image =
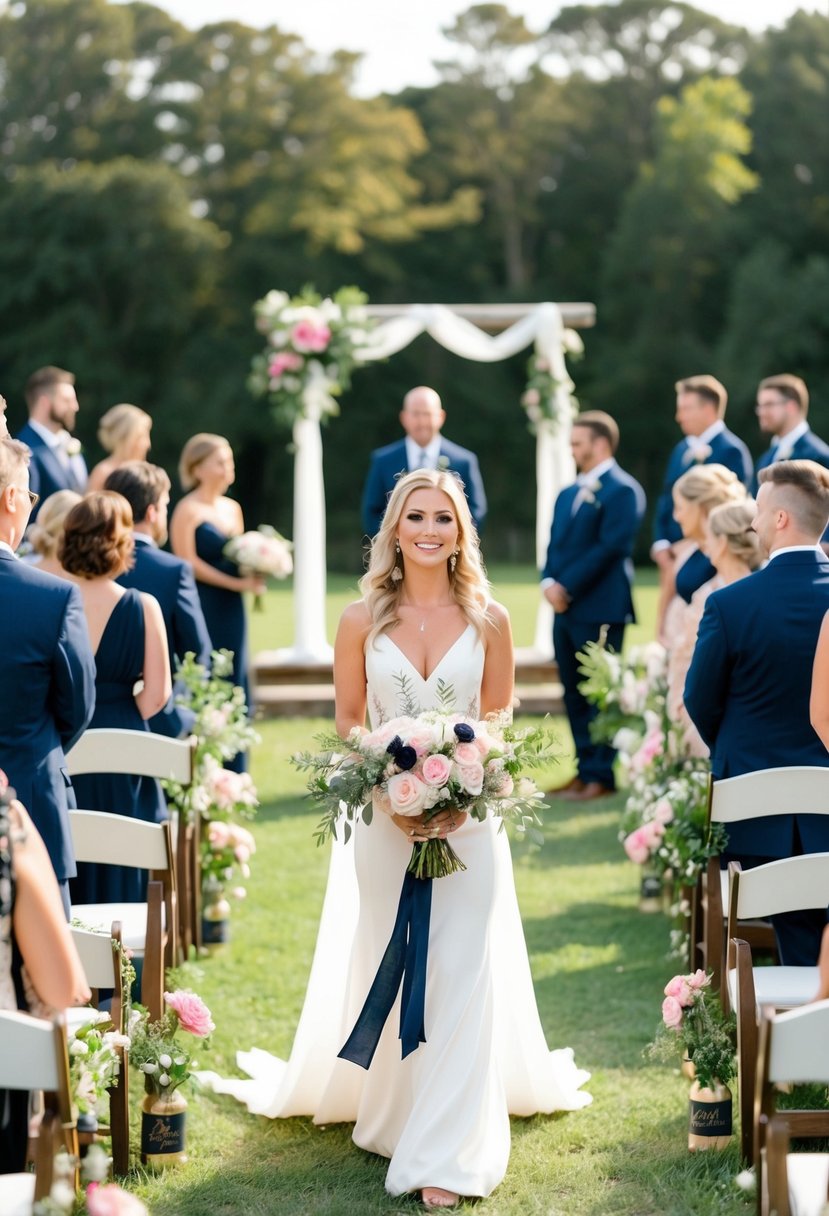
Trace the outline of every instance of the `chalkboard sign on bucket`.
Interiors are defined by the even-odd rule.
[[[720,1150],[726,1148],[732,1137],[732,1095],[728,1087],[716,1082],[712,1088],[703,1088],[694,1080],[689,1095],[689,1123],[688,1146],[690,1151]]]
[[[151,1167],[162,1168],[183,1163],[187,1160],[185,1148],[187,1099],[177,1090],[165,1096],[154,1093],[145,1094],[142,1105],[141,1146],[141,1162]]]

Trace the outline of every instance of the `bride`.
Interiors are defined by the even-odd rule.
[[[353,1120],[356,1145],[390,1159],[385,1188],[394,1196],[420,1190],[425,1208],[452,1207],[461,1196],[487,1196],[505,1176],[510,1148],[509,1116],[578,1109],[592,1100],[580,1087],[590,1075],[576,1068],[571,1050],[548,1051],[538,1014],[516,896],[507,837],[495,819],[479,822],[451,809],[428,820],[377,813],[369,826],[359,821],[349,842],[335,842],[312,972],[290,1060],[286,1063],[258,1050],[238,1056],[251,1081],[211,1080],[215,1088],[241,1098],[251,1111],[277,1118],[310,1113],[318,1124]],[[372,729],[395,717],[437,709],[476,718],[512,705],[514,667],[510,623],[505,609],[490,599],[473,524],[461,485],[452,474],[422,470],[401,478],[393,492],[361,586],[363,598],[344,610],[335,645],[336,730],[344,738],[369,715]],[[390,937],[412,842],[449,834],[466,870],[433,881],[427,968],[424,1042],[403,1060],[398,1035],[399,993],[368,1070],[337,1057],[359,1014]]]

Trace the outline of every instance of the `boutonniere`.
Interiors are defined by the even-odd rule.
[[[598,492],[602,487],[601,480],[596,480],[582,487],[582,496],[584,501],[599,508],[601,504],[597,500],[596,496]]]
[[[444,454],[438,455],[437,466],[436,465],[438,471],[445,471],[449,469],[450,465],[450,458]]]
[[[70,437],[65,445],[65,452],[69,458],[80,455],[82,451],[82,445],[79,439],[75,437]]]
[[[685,463],[694,462],[698,464],[703,464],[712,454],[712,448],[708,445],[704,444],[693,447],[689,447],[684,458]]]

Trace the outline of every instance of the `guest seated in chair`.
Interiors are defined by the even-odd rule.
[[[64,521],[69,512],[81,499],[81,495],[71,490],[60,490],[50,496],[43,504],[40,510],[37,521],[30,526],[27,533],[27,539],[32,547],[32,555],[28,560],[42,572],[65,578],[66,574],[57,558],[57,552],[63,532]]]

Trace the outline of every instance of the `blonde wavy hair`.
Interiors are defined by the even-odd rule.
[[[126,448],[141,431],[145,430],[149,433],[152,427],[152,417],[134,404],[122,403],[113,406],[104,413],[100,419],[97,435],[102,447],[110,453]]]
[[[744,500],[724,503],[712,509],[708,518],[708,526],[712,535],[725,538],[730,552],[752,570],[757,569],[762,561],[758,535],[754,532],[752,525],[756,510],[754,499],[747,496]]]
[[[180,482],[185,492],[194,489],[199,483],[200,479],[197,474],[198,466],[218,449],[230,446],[227,440],[222,436],[211,433],[198,433],[190,438],[185,444],[180,457],[178,469]]]
[[[721,464],[708,464],[691,468],[674,483],[673,491],[689,502],[697,505],[706,517],[712,509],[727,502],[736,502],[746,498],[747,494],[744,486],[735,473]]]
[[[81,495],[68,489],[58,491],[46,498],[40,510],[36,522],[29,526],[28,536],[34,551],[42,557],[47,558],[55,556],[64,530],[64,523],[68,514],[81,500]]]
[[[442,491],[451,501],[458,527],[457,556],[454,571],[449,567],[449,581],[452,595],[466,618],[481,636],[492,618],[488,610],[490,585],[482,562],[477,534],[461,483],[453,473],[423,469],[407,474],[399,479],[391,495],[380,529],[372,543],[367,572],[360,581],[359,587],[372,623],[367,639],[367,645],[399,623],[398,607],[405,585],[405,570],[402,557],[397,554],[396,545],[399,522],[410,494],[419,489],[436,489]],[[403,578],[396,580],[391,576],[398,567],[403,572]]]

